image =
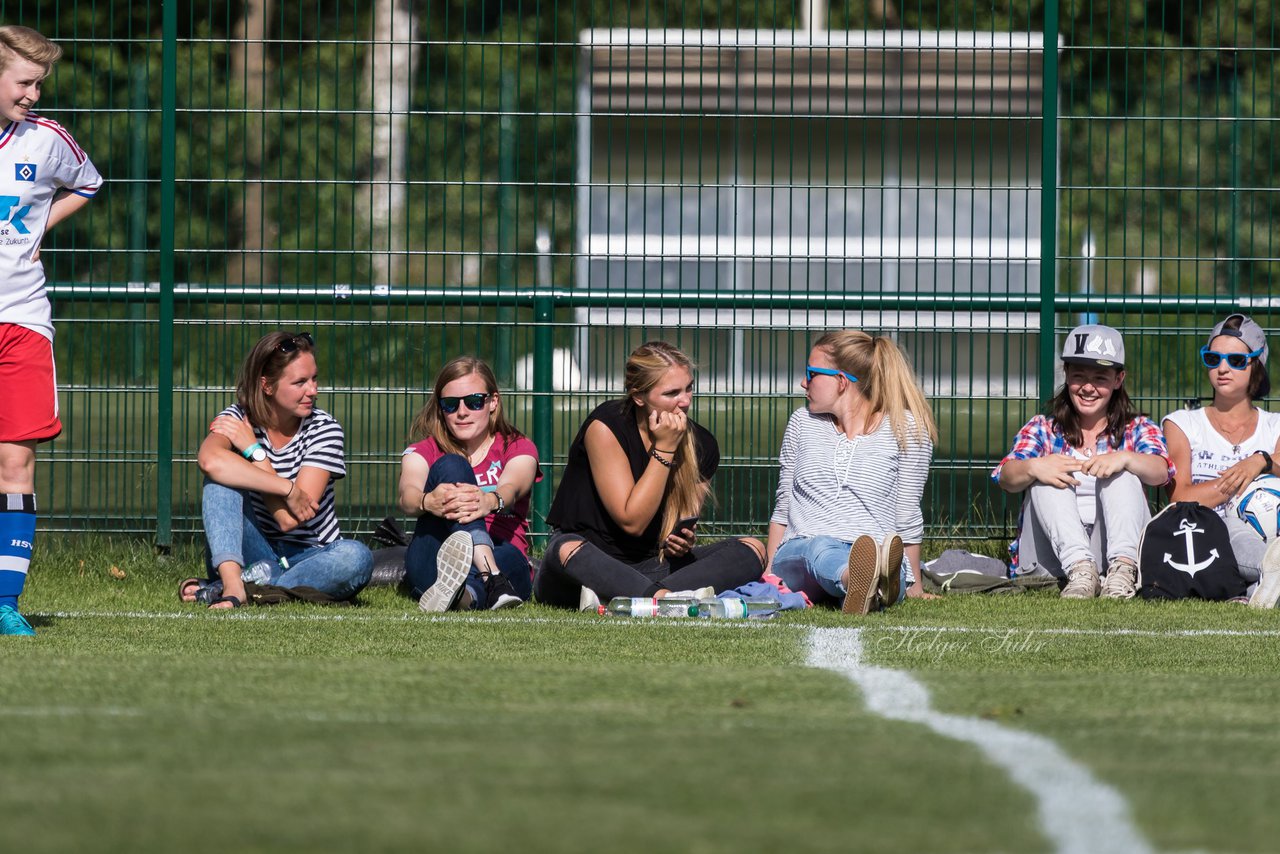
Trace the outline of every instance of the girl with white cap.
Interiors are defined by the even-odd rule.
[[[1133,598],[1137,587],[1137,556],[1141,533],[1151,516],[1143,487],[1164,485],[1174,472],[1161,430],[1151,419],[1137,412],[1125,390],[1125,352],[1121,333],[1108,326],[1088,325],[1075,328],[1067,337],[1061,354],[1066,380],[1043,413],[1036,416],[1020,429],[1011,451],[992,472],[992,477],[1006,492],[1026,494],[1020,516],[1018,538],[1009,546],[1014,573],[1046,572],[1065,579],[1062,598]]]
[[[1267,542],[1232,511],[1232,499],[1242,494],[1255,478],[1276,472],[1272,455],[1280,453],[1280,413],[1265,412],[1254,404],[1271,392],[1266,363],[1269,352],[1263,328],[1244,314],[1232,314],[1214,326],[1199,353],[1214,393],[1209,406],[1179,409],[1163,418],[1171,458],[1178,472],[1168,488],[1173,501],[1194,501],[1216,510],[1226,523],[1240,573],[1251,584],[1259,581],[1266,565],[1273,565],[1274,582],[1255,588],[1249,604],[1272,608],[1280,596],[1280,550],[1273,550],[1272,560],[1266,560]]]

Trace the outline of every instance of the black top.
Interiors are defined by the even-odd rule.
[[[646,529],[638,536],[629,535],[612,518],[603,504],[592,477],[585,441],[586,431],[593,421],[599,421],[609,428],[628,458],[634,480],[639,480],[652,459],[646,449],[634,416],[624,411],[624,402],[613,400],[598,406],[585,420],[570,448],[566,467],[547,517],[547,524],[563,532],[579,534],[612,557],[632,565],[657,556],[659,531],[665,502],[658,508]],[[711,433],[690,419],[688,423],[693,432],[702,478],[709,482],[718,468],[719,456],[718,444]]]

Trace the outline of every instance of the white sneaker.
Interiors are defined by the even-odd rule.
[[[446,538],[442,544],[436,558],[437,580],[421,597],[419,601],[420,610],[431,613],[443,612],[449,609],[459,597],[472,566],[473,546],[470,534],[464,531],[458,531]]]
[[[1074,599],[1087,599],[1097,597],[1101,587],[1098,569],[1093,560],[1083,560],[1072,565],[1069,569],[1067,575],[1067,582],[1060,594],[1061,598]]]
[[[1101,595],[1106,598],[1123,599],[1131,599],[1137,594],[1138,576],[1136,565],[1124,560],[1114,560],[1109,564],[1107,572],[1101,583]]]
[[[1249,606],[1257,608],[1274,608],[1280,598],[1280,538],[1276,538],[1269,543],[1262,559],[1260,580],[1248,602]]]
[[[579,611],[581,612],[598,613],[601,606],[601,602],[597,594],[592,590],[584,586],[580,588]]]

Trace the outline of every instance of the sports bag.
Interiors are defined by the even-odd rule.
[[[1225,523],[1214,511],[1195,502],[1177,502],[1168,505],[1147,524],[1139,548],[1140,593],[1144,599],[1180,599],[1189,597],[1220,601],[1243,596],[1248,585],[1240,575]]]

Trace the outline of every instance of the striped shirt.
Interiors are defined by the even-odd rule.
[[[346,475],[344,456],[344,433],[340,425],[332,416],[320,409],[314,409],[310,415],[303,419],[297,433],[280,449],[273,448],[264,428],[253,425],[255,439],[262,445],[276,475],[294,481],[303,465],[328,471],[330,476],[319,502],[319,509],[314,517],[287,533],[281,531],[258,493],[250,491],[249,496],[258,527],[270,541],[309,547],[325,546],[341,537],[335,508],[334,482]],[[236,403],[218,413],[246,421],[244,412]]]
[[[800,537],[829,536],[849,543],[862,535],[870,535],[879,542],[889,533],[898,533],[906,544],[917,544],[923,540],[923,518],[921,500],[932,454],[932,441],[909,439],[905,453],[899,447],[886,416],[874,432],[851,439],[838,431],[831,417],[813,414],[805,407],[794,412],[785,430],[780,453],[780,477],[771,522],[787,526],[782,541]],[[915,420],[908,415],[908,431],[915,428]]]

